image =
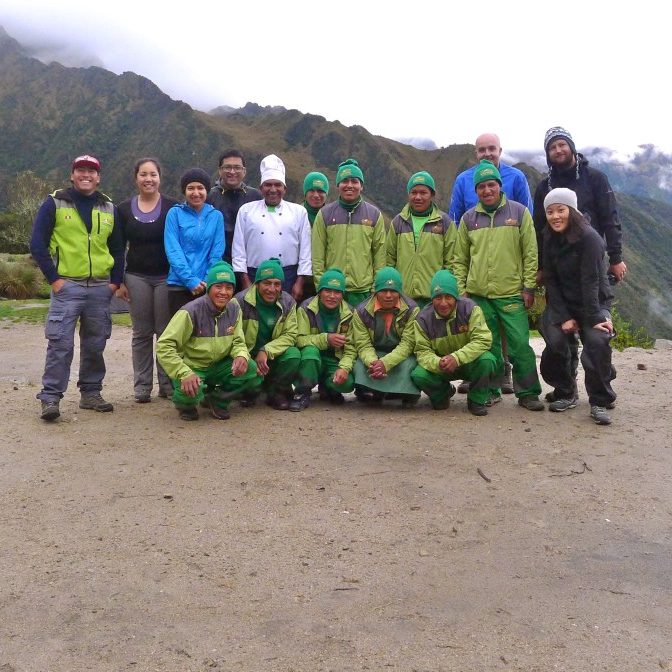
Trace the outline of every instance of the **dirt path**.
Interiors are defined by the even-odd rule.
[[[40,327],[0,324],[0,386],[3,438],[0,454],[0,672],[231,671],[524,671],[672,670],[672,444],[670,426],[672,350],[616,352],[618,405],[612,427],[597,427],[589,420],[585,392],[578,408],[563,414],[526,412],[507,398],[481,420],[468,415],[464,396],[446,412],[433,412],[424,398],[417,410],[402,413],[396,406],[362,410],[353,400],[337,410],[318,403],[299,414],[236,407],[227,423],[204,417],[197,423],[180,422],[170,403],[161,399],[140,407],[131,400],[130,329],[116,326],[107,353],[106,397],[116,404],[112,415],[79,410],[74,382],[62,404],[62,420],[52,425],[39,421],[37,400],[45,345]]]

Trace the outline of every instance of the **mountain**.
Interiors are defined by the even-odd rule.
[[[6,209],[8,185],[20,171],[31,170],[55,188],[67,183],[71,158],[82,153],[91,153],[102,159],[102,189],[118,202],[134,193],[132,164],[140,156],[159,156],[163,165],[163,191],[179,197],[178,178],[185,169],[199,164],[215,176],[218,154],[226,147],[236,146],[247,156],[248,182],[258,184],[260,159],[271,152],[280,155],[287,166],[288,200],[302,201],[302,177],[311,170],[320,170],[332,178],[331,198],[337,197],[333,178],[338,162],[350,156],[357,158],[365,173],[365,196],[380,207],[388,219],[403,207],[408,176],[418,170],[429,170],[438,184],[437,203],[446,210],[454,177],[474,163],[474,146],[465,144],[436,149],[423,149],[371,134],[362,126],[347,127],[319,116],[279,107],[263,107],[251,102],[241,109],[218,108],[209,114],[195,110],[183,102],[172,100],[149,80],[130,71],[118,76],[99,67],[67,68],[57,63],[45,64],[31,57],[20,45],[0,28],[0,211]],[[617,290],[621,314],[658,336],[672,336],[672,326],[662,316],[672,314],[672,254],[672,205],[650,198],[619,194],[626,245],[625,258],[631,268],[627,283]],[[530,165],[520,164],[533,189],[542,175]]]

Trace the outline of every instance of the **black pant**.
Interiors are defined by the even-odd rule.
[[[579,335],[583,348],[580,359],[585,373],[585,385],[591,405],[605,406],[615,401],[616,397],[611,385],[615,373],[611,362],[611,335],[587,325],[579,324]],[[560,325],[551,323],[548,309],[542,316],[541,329],[546,345],[541,357],[540,371],[545,382],[554,388],[558,398],[572,398],[574,374],[572,363],[572,346],[575,342],[574,334],[563,334]],[[605,319],[610,316],[606,312]]]

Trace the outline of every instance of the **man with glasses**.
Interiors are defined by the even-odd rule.
[[[249,186],[244,183],[246,172],[245,160],[243,155],[238,149],[228,149],[219,156],[218,170],[219,176],[208,195],[207,202],[222,212],[224,219],[226,246],[225,247],[224,260],[231,264],[232,246],[236,220],[239,208],[244,204],[254,201],[261,200],[262,196],[259,190]]]

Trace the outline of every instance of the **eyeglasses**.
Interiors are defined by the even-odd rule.
[[[240,165],[225,165],[227,164],[220,166],[220,170],[222,170],[225,172],[241,172],[244,170],[244,166]]]

